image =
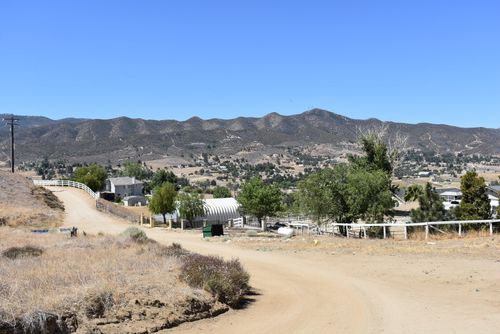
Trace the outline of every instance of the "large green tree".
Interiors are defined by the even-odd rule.
[[[222,186],[217,186],[213,191],[213,197],[216,198],[228,198],[232,197],[231,191],[226,187]]]
[[[393,170],[393,165],[396,158],[396,151],[390,152],[386,144],[381,137],[374,133],[372,133],[360,137],[360,145],[364,155],[362,156],[350,156],[349,160],[351,164],[364,169],[379,169],[391,175]]]
[[[139,180],[145,180],[150,178],[153,174],[153,172],[148,168],[137,162],[132,162],[128,161],[123,164],[123,168],[122,173],[125,176],[134,177]]]
[[[162,185],[167,182],[172,183],[170,184],[176,185],[178,181],[178,179],[176,175],[171,171],[169,171],[165,169],[160,169],[153,173],[151,180],[148,185],[149,189],[153,189]],[[176,186],[177,190],[179,189]]]
[[[487,219],[491,218],[491,210],[490,201],[487,194],[487,187],[484,178],[479,176],[475,170],[469,170],[461,178],[461,187],[462,197],[457,214],[458,218],[462,220],[474,220]]]
[[[184,192],[178,195],[178,210],[181,218],[185,219],[192,224],[195,218],[205,215],[205,211],[203,198],[201,194],[193,192]]]
[[[393,215],[392,209],[394,205],[390,188],[390,178],[383,170],[367,170],[358,166],[351,166],[344,164],[340,164],[331,169],[325,169],[315,172],[299,183],[297,197],[303,212],[312,215],[319,224],[328,221],[332,221],[340,223],[352,223],[358,219],[362,219],[368,222],[383,222],[384,217]]]
[[[263,217],[275,215],[277,213],[282,209],[282,194],[280,189],[275,185],[266,185],[260,177],[254,177],[242,185],[241,190],[236,200],[240,203],[241,207],[246,214],[254,215],[261,223]]]
[[[418,201],[419,207],[411,210],[411,218],[413,222],[424,222],[441,221],[446,219],[446,212],[441,198],[438,193],[436,193],[429,181],[424,187],[415,184],[407,188],[405,196],[405,201]]]
[[[78,167],[75,171],[73,175],[72,180],[85,184],[94,191],[102,190],[105,186],[105,181],[107,177],[107,174],[105,170],[102,166],[96,164],[92,164],[88,166]]]
[[[175,187],[172,183],[166,182],[160,186],[155,188],[154,192],[149,204],[149,208],[152,213],[157,214],[162,214],[164,223],[166,224],[166,214],[172,214],[176,209],[176,201],[177,193]]]

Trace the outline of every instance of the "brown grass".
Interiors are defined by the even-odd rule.
[[[0,320],[11,324],[21,321],[26,326],[39,320],[36,315],[44,314],[39,311],[60,315],[67,311],[89,315],[103,310],[93,310],[96,306],[95,298],[108,297],[102,304],[105,308],[127,302],[133,296],[151,297],[161,296],[162,300],[170,301],[188,295],[190,290],[177,280],[179,262],[175,257],[158,256],[164,248],[155,243],[136,243],[125,237],[114,238],[104,237],[70,238],[61,234],[45,235],[33,235],[3,227],[0,231],[0,252],[14,246],[21,247],[27,246],[44,249],[43,255],[36,257],[19,257],[15,259],[0,256]]]
[[[398,255],[427,254],[431,255],[476,257],[497,259],[500,252],[500,237],[497,233],[490,237],[486,231],[468,231],[464,236],[460,237],[456,234],[431,234],[426,241],[424,232],[417,231],[411,235],[410,240],[394,239],[358,239],[328,236],[300,235],[288,239],[262,234],[252,237],[241,235],[233,235],[230,239],[232,243],[244,248],[252,249],[264,252],[281,251],[290,253],[303,252],[312,252],[332,254]],[[211,238],[209,242],[225,242],[230,237],[226,236],[222,238]]]

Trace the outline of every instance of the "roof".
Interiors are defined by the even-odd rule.
[[[457,188],[436,188],[435,190],[438,194],[443,195],[443,194],[445,195],[461,193],[461,190]]]
[[[489,188],[497,192],[500,192],[500,185],[491,185],[487,188]]]
[[[130,185],[135,184],[141,184],[143,183],[137,180],[133,177],[117,177],[115,178],[108,178],[107,180],[111,183],[112,183],[116,186]]]

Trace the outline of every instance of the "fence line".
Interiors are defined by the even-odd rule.
[[[348,227],[357,229],[359,231],[363,231],[364,238],[367,238],[367,228],[374,227],[383,227],[383,235],[385,239],[387,234],[386,229],[388,227],[404,227],[404,238],[407,239],[408,237],[408,227],[416,227],[421,226],[425,227],[425,237],[427,240],[429,233],[429,227],[433,228],[434,225],[458,225],[458,233],[460,237],[462,234],[462,226],[469,224],[489,224],[489,231],[490,235],[493,235],[493,223],[500,223],[500,219],[494,219],[492,220],[474,220],[452,221],[438,221],[432,222],[410,223],[379,223],[375,224],[345,223],[331,223],[327,225],[332,227],[332,235],[334,235],[334,230],[335,226],[340,227],[345,227],[346,229],[346,236],[349,237],[349,231],[347,231]]]
[[[85,184],[69,180],[33,180],[34,185],[41,186],[51,186],[72,187],[80,189],[81,189],[88,193],[92,198],[97,200],[100,196],[96,193],[86,185]]]

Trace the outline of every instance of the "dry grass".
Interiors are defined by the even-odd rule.
[[[38,187],[34,187],[32,181],[20,175],[8,173],[0,171],[0,218],[5,224],[13,226],[42,227],[54,227],[59,225],[62,219],[62,213],[63,207],[61,202],[50,192],[43,188]]]
[[[253,237],[241,235],[231,237],[231,242],[241,247],[265,252],[274,251],[279,251],[291,253],[302,252],[312,252],[333,254],[399,255],[427,254],[432,256],[436,255],[447,256],[478,257],[497,260],[500,253],[500,237],[497,233],[490,237],[486,231],[468,231],[464,236],[460,237],[456,234],[432,234],[426,241],[425,232],[417,232],[411,235],[411,240],[387,239],[357,239],[340,237],[299,235],[288,239],[260,234]],[[228,237],[222,238],[211,238],[210,242],[226,242]]]
[[[174,257],[158,256],[164,253],[164,248],[155,243],[137,243],[125,237],[114,238],[104,237],[70,238],[61,234],[45,235],[32,235],[3,226],[0,230],[0,252],[13,246],[20,247],[29,246],[43,249],[43,255],[36,257],[19,257],[15,259],[0,256],[0,320],[7,323],[24,322],[24,326],[29,326],[31,322],[39,321],[36,316],[46,312],[59,315],[69,311],[78,314],[91,314],[97,297],[108,296],[107,303],[103,303],[106,307],[126,302],[135,296],[154,299],[159,296],[165,301],[173,301],[177,298],[185,297],[191,290],[177,280],[179,260]]]

